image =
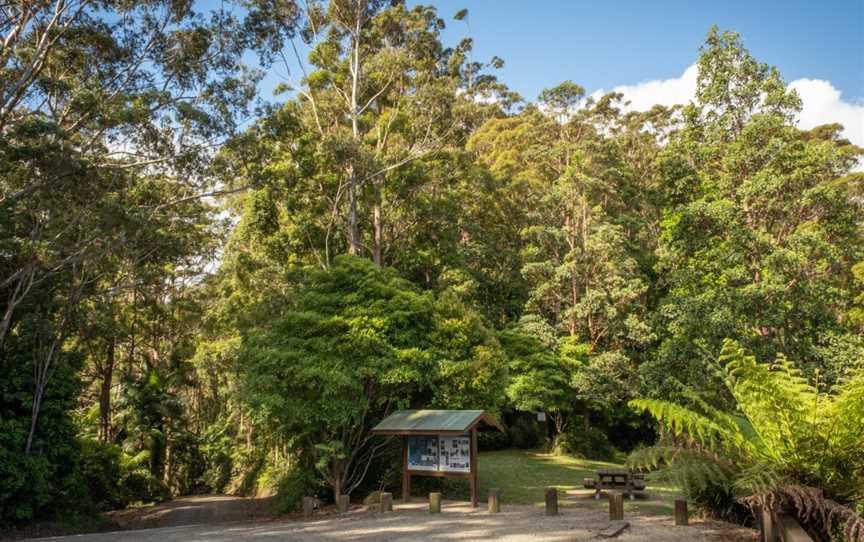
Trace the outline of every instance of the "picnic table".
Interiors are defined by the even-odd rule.
[[[639,491],[644,491],[646,486],[643,474],[634,472],[630,470],[614,469],[608,469],[604,470],[598,470],[596,479],[588,478],[584,479],[584,487],[591,489],[595,489],[594,499],[599,499],[602,490],[612,490],[616,489],[625,491],[630,499],[634,499],[634,492]]]

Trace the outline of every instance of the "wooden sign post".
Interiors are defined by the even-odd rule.
[[[478,507],[478,429],[488,427],[503,431],[502,427],[484,411],[436,410],[408,410],[395,412],[375,427],[371,433],[381,435],[398,435],[402,440],[402,498],[405,503],[411,498],[411,476],[452,477],[467,478],[469,483],[471,506]]]

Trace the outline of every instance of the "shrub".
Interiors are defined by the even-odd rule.
[[[380,503],[381,499],[381,491],[376,490],[369,493],[363,500],[363,505],[369,507],[374,506],[379,503]]]
[[[499,450],[508,448],[511,444],[510,437],[507,432],[493,431],[483,431],[478,433],[478,449],[484,451]]]
[[[140,502],[144,503],[155,502],[161,502],[170,498],[170,491],[161,479],[157,478],[151,474],[148,467],[150,459],[149,452],[143,451],[133,456],[125,453],[121,459],[121,467],[122,475],[120,483],[127,503]]]
[[[30,427],[33,383],[33,353],[36,346],[30,326],[39,326],[38,317],[19,324],[19,333],[10,337],[0,346],[0,528],[18,525],[36,518],[50,519],[54,512],[61,510],[68,515],[76,514],[88,508],[87,490],[77,469],[80,450],[76,435],[76,428],[69,414],[76,406],[81,387],[79,372],[83,361],[80,356],[64,352],[56,363],[51,384],[46,390],[30,453],[25,455],[25,445]]]
[[[572,428],[563,433],[556,436],[553,446],[553,452],[562,455],[570,455],[582,458],[597,460],[613,460],[616,452],[614,448],[603,431],[593,427],[585,428],[581,427],[578,429]]]
[[[123,473],[121,463],[121,449],[115,445],[83,437],[80,441],[80,452],[77,470],[77,474],[86,489],[89,502],[88,507],[95,511],[102,511],[126,507],[130,495],[123,486]]]
[[[321,487],[320,478],[312,471],[298,467],[293,467],[285,470],[278,479],[273,507],[275,513],[284,514],[297,511],[301,508],[303,497],[317,494]]]
[[[528,449],[537,447],[543,442],[544,434],[540,429],[536,421],[523,416],[518,418],[514,424],[509,429],[510,440],[513,446],[517,448]]]

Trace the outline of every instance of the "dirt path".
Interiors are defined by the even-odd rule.
[[[270,510],[271,499],[260,499],[236,497],[221,495],[184,496],[158,505],[139,508],[132,508],[111,513],[111,520],[122,530],[158,528],[202,524],[211,524],[229,522],[244,522],[271,518],[272,514]]]
[[[472,509],[464,503],[446,503],[441,515],[429,515],[421,502],[406,505],[398,505],[393,513],[382,514],[364,511],[358,507],[343,516],[324,515],[311,520],[284,521],[259,521],[255,523],[187,526],[53,538],[57,542],[220,542],[241,541],[270,542],[389,541],[447,541],[564,542],[598,540],[597,535],[607,524],[607,511],[566,507],[558,517],[544,517],[542,508],[530,506],[504,506],[500,514],[491,515],[482,509]],[[672,527],[671,518],[662,516],[646,517],[626,517],[631,527],[615,540],[624,541],[672,542],[697,541],[754,541],[754,531],[720,523],[695,522],[689,527]],[[213,517],[211,512],[196,511],[193,503],[187,510],[183,504],[169,514],[179,519]],[[223,509],[235,514],[235,504]]]

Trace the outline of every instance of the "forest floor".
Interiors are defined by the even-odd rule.
[[[593,540],[608,523],[608,499],[593,500],[593,491],[582,488],[582,478],[594,476],[597,469],[621,467],[616,464],[522,450],[483,452],[480,457],[480,492],[483,496],[491,486],[502,490],[502,514],[488,515],[482,502],[479,509],[471,509],[465,502],[447,501],[440,516],[428,515],[425,499],[417,494],[407,505],[397,500],[395,513],[382,515],[355,504],[349,514],[336,516],[331,506],[326,506],[310,521],[297,515],[275,518],[270,510],[270,499],[252,499],[219,495],[180,497],[161,504],[112,512],[108,523],[97,530],[119,531],[50,539],[65,542],[183,542],[245,540],[275,540],[321,542],[332,540],[518,540],[530,541]],[[632,526],[616,540],[674,541],[679,540],[755,540],[755,531],[724,523],[696,520],[688,527],[672,527],[672,501],[677,494],[674,488],[649,484],[648,491],[634,500],[625,499],[625,518]],[[548,518],[543,515],[544,488],[550,486],[559,488],[561,516]],[[443,494],[457,500],[467,496],[467,484],[452,487]],[[28,535],[42,536],[55,533],[43,532]]]
[[[473,541],[488,540],[536,542],[581,541],[599,540],[599,534],[608,524],[608,512],[598,508],[563,508],[558,516],[546,517],[540,507],[525,505],[502,506],[501,514],[490,514],[483,508],[473,509],[464,502],[445,502],[441,514],[430,515],[424,502],[414,502],[404,505],[397,501],[394,512],[385,514],[369,511],[355,505],[349,513],[339,516],[326,513],[310,520],[279,521],[260,521],[253,523],[224,523],[216,525],[197,525],[82,535],[49,539],[55,542],[216,542],[243,541],[323,542],[336,541]],[[724,523],[695,520],[687,527],[674,527],[670,516],[624,515],[630,526],[615,540],[652,542],[717,541],[755,541],[755,531]]]

